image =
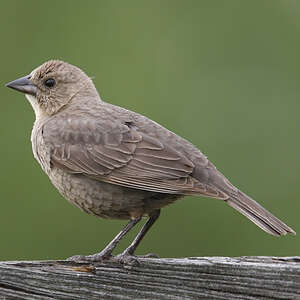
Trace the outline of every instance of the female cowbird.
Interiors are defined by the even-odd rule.
[[[31,138],[34,156],[59,192],[68,200],[87,213],[103,218],[124,219],[130,220],[121,232],[99,253],[87,256],[73,256],[75,260],[99,261],[111,258],[113,250],[124,235],[145,216],[150,217],[132,243],[118,258],[122,260],[134,254],[136,248],[144,236],[159,216],[161,208],[186,195],[206,196],[223,200],[229,205],[243,214],[267,233],[278,236],[290,233],[295,234],[294,230],[289,227],[248,196],[232,185],[194,145],[146,117],[139,114],[102,101],[91,79],[80,69],[63,61],[51,60],[41,65],[26,76],[11,82],[7,86],[24,93],[34,109],[36,117]]]

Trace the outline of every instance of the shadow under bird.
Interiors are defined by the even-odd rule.
[[[130,220],[120,233],[99,253],[87,256],[75,256],[70,259],[97,261],[112,258],[112,252],[119,242],[144,216],[149,216],[147,221],[128,248],[116,258],[123,259],[132,256],[138,245],[149,229],[159,217],[161,208],[186,195],[198,195],[220,199],[244,215],[266,232],[275,236],[284,235],[288,233],[295,234],[294,230],[289,227],[248,196],[232,185],[194,145],[146,117],[139,114],[102,101],[91,79],[81,69],[62,61],[50,60],[32,71],[29,75],[8,83],[7,86],[24,93],[34,109],[36,117],[31,137],[34,156],[59,192],[68,200],[87,213],[103,218],[122,219]]]

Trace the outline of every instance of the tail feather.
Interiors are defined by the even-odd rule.
[[[295,231],[265,209],[255,201],[241,191],[229,194],[229,198],[225,201],[232,207],[241,213],[266,232],[275,236],[286,235],[284,234],[290,233],[295,235],[296,233]]]

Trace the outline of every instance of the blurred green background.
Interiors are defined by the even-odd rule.
[[[5,83],[25,75],[49,58],[61,59],[78,66],[91,76],[104,100],[144,114],[191,141],[200,148],[231,181],[300,233],[299,171],[300,79],[300,1],[231,0],[221,1],[128,0],[124,1],[31,1],[3,0],[1,4],[0,18],[1,54],[1,106],[0,129],[1,138],[0,173],[1,194],[0,227],[1,245],[0,260],[41,259],[60,259],[77,254],[90,254],[101,250],[122,227],[126,223],[119,221],[98,219],[82,212],[63,199],[51,184],[34,159],[31,151],[30,134],[34,119],[33,111],[25,97],[5,87]],[[299,255],[300,241],[298,236],[275,237],[269,236],[221,201],[196,197],[187,197],[162,210],[161,217],[138,249],[137,254],[153,252],[163,257],[269,255]],[[118,253],[131,241],[137,230],[127,236],[118,249]]]

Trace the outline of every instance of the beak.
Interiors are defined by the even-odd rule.
[[[27,76],[20,78],[6,84],[7,87],[14,89],[21,92],[35,96],[36,96],[37,91],[37,87],[30,81],[31,75],[27,75]]]

